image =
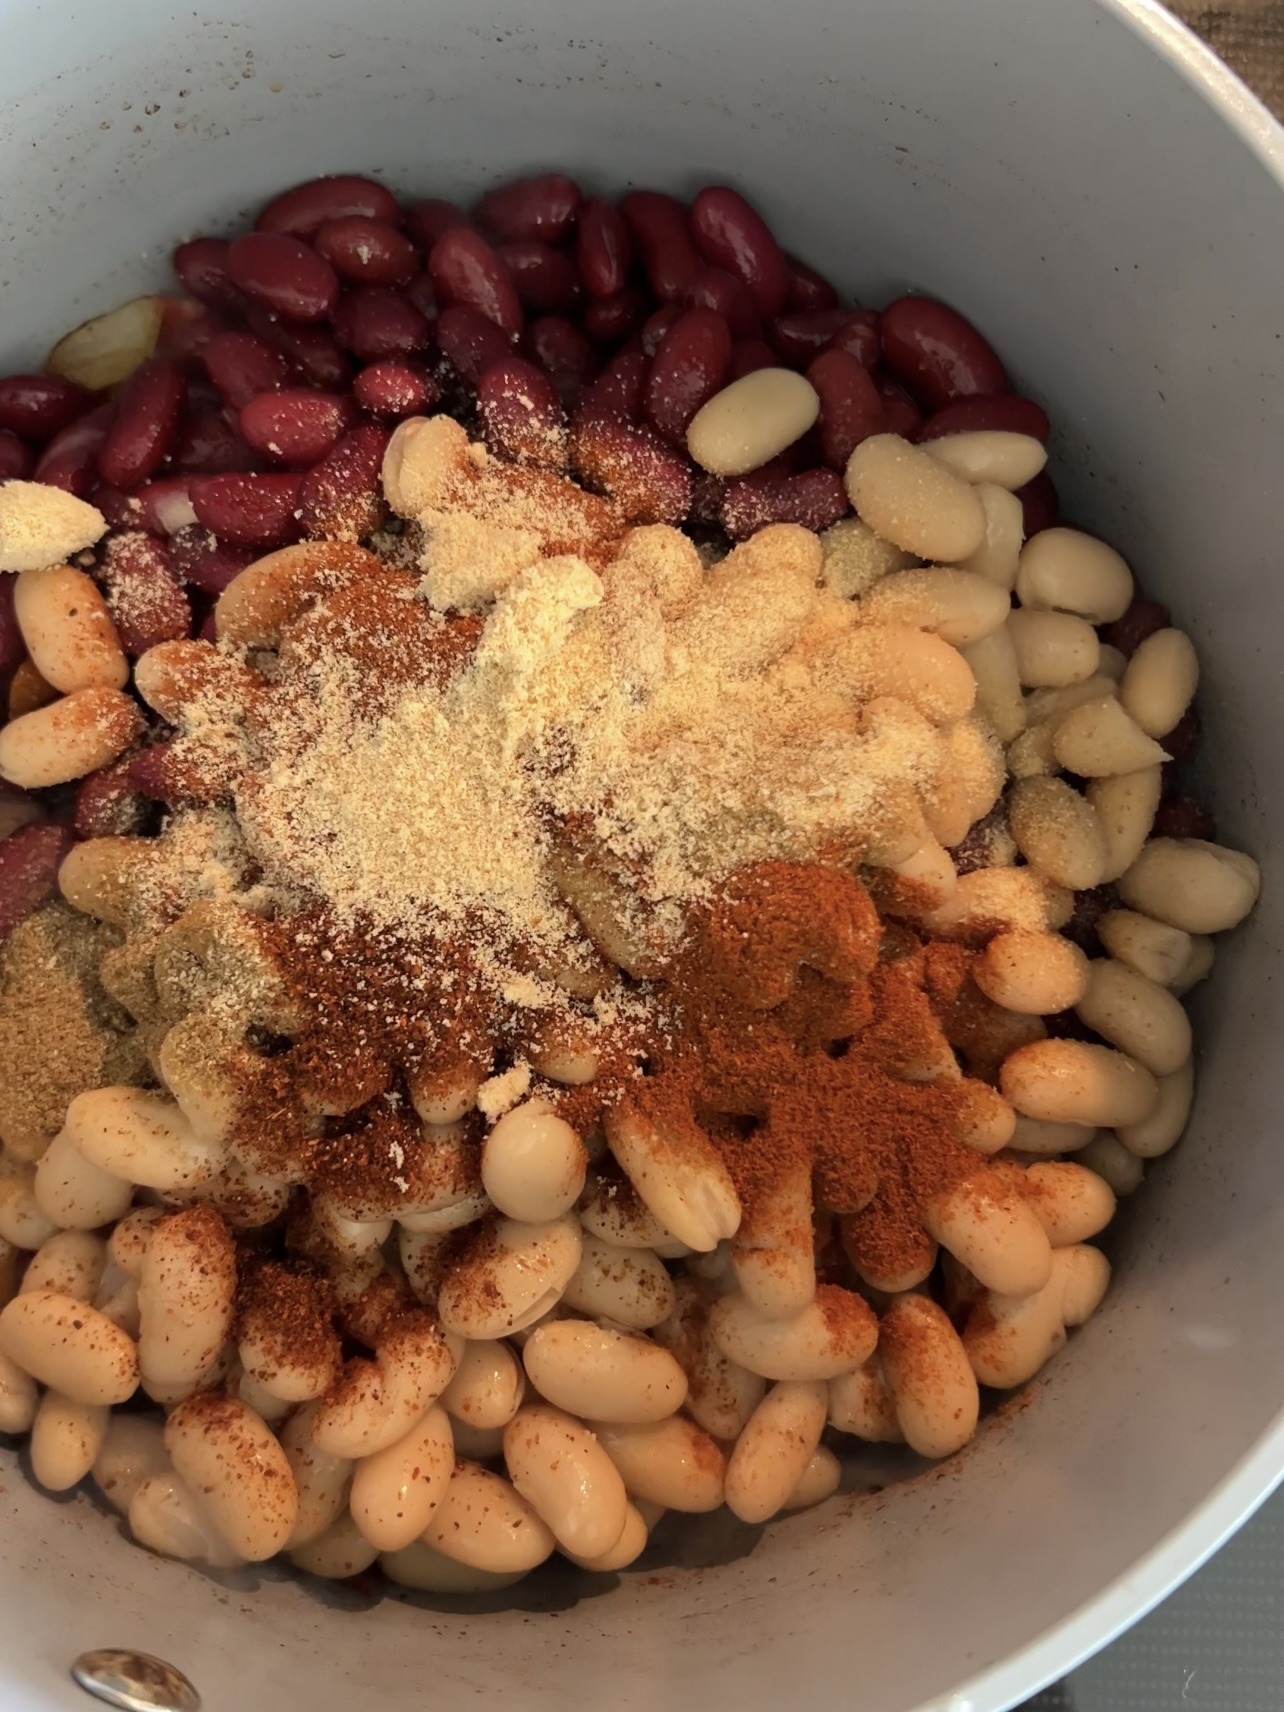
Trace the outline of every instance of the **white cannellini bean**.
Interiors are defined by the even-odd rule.
[[[1061,766],[1087,779],[1130,773],[1164,763],[1167,758],[1165,751],[1134,722],[1114,694],[1109,694],[1082,704],[1068,712],[1056,723],[1052,736],[1052,752]]]
[[[532,1385],[548,1402],[575,1415],[607,1422],[644,1423],[662,1420],[684,1405],[688,1388],[687,1378],[673,1354],[643,1336],[596,1325],[592,1321],[567,1319],[547,1322],[534,1329],[523,1348],[523,1361]]]
[[[129,1502],[127,1517],[131,1533],[139,1543],[158,1553],[188,1561],[203,1561],[215,1568],[238,1568],[245,1560],[217,1530],[203,1501],[179,1475],[169,1469],[144,1478],[137,1486]]]
[[[89,575],[64,563],[21,573],[14,588],[14,613],[33,664],[48,684],[64,694],[88,688],[123,689],[129,678],[129,666],[105,600]]]
[[[1117,881],[1137,859],[1149,836],[1162,793],[1162,767],[1154,764],[1133,772],[1090,779],[1086,791],[1087,799],[1096,812],[1106,843],[1106,858],[1101,882]]]
[[[1095,1128],[1113,1128],[1122,1124],[1139,1123],[1154,1113],[1160,1095],[1154,1076],[1134,1060],[1106,1046],[1061,1038],[1031,1042],[1016,1049],[1003,1062],[1000,1079],[1001,1091],[1020,1114],[1046,1122],[1080,1124]]]
[[[1088,622],[1074,615],[1037,609],[1018,608],[1008,615],[1007,627],[1012,640],[1020,684],[1032,688],[1064,688],[1089,680],[1097,672],[1099,661],[1099,643],[1095,632]]]
[[[13,720],[0,731],[0,777],[27,790],[50,787],[79,779],[110,764],[126,750],[143,729],[143,718],[135,703],[122,690],[87,687]]]
[[[812,427],[820,413],[820,400],[815,388],[801,375],[788,369],[768,367],[741,377],[713,395],[694,415],[687,429],[687,450],[698,465],[717,476],[735,477],[757,469],[791,445]]]
[[[35,1379],[81,1403],[112,1405],[126,1401],[137,1388],[139,1374],[137,1350],[132,1340],[96,1310],[73,1297],[43,1290],[18,1295],[0,1311],[0,1351]]]
[[[673,1281],[659,1257],[649,1250],[618,1249],[591,1237],[584,1238],[580,1263],[561,1296],[565,1305],[591,1317],[605,1319],[632,1330],[648,1330],[666,1318],[672,1310],[675,1301]]]
[[[19,1251],[36,1251],[59,1231],[62,1222],[47,1216],[36,1197],[36,1170],[28,1166],[15,1169],[11,1167],[0,1175],[0,1239]]]
[[[828,1386],[822,1382],[781,1382],[770,1389],[739,1436],[726,1468],[725,1501],[734,1514],[748,1523],[762,1523],[783,1508],[807,1470],[824,1428],[828,1404]]]
[[[838,1457],[824,1445],[819,1445],[813,1453],[798,1482],[781,1507],[782,1513],[812,1507],[824,1501],[837,1492],[841,1483],[842,1465]]]
[[[631,1502],[626,1504],[626,1517],[624,1526],[618,1539],[609,1550],[594,1557],[582,1556],[563,1547],[563,1554],[580,1567],[594,1573],[615,1572],[633,1563],[641,1554],[648,1542],[648,1525],[642,1511]]]
[[[398,1551],[379,1554],[379,1563],[384,1572],[394,1583],[414,1590],[447,1595],[459,1595],[500,1591],[513,1585],[529,1572],[524,1569],[501,1574],[471,1567],[447,1556],[421,1539]]]
[[[1152,981],[1169,988],[1180,977],[1189,960],[1192,941],[1189,934],[1131,910],[1115,909],[1106,912],[1097,923],[1098,937],[1111,957]]]
[[[607,1173],[590,1177],[587,1190],[579,1205],[579,1216],[586,1231],[609,1246],[633,1249],[654,1248],[659,1252],[677,1241],[640,1199],[628,1180]]]
[[[379,1556],[377,1549],[363,1535],[350,1514],[345,1509],[327,1529],[318,1535],[289,1548],[289,1557],[292,1564],[304,1572],[328,1579],[345,1580],[371,1567]]]
[[[1159,1101],[1152,1115],[1137,1123],[1118,1126],[1118,1140],[1133,1154],[1142,1159],[1158,1157],[1170,1150],[1180,1137],[1187,1123],[1194,1096],[1194,1080],[1193,1063],[1189,1060],[1174,1072],[1159,1078]]]
[[[1108,1184],[1095,1172],[1080,1162],[1043,1160],[1030,1164],[1024,1173],[1023,1192],[1055,1249],[1085,1242],[1105,1228],[1115,1213],[1115,1197]]]
[[[1109,644],[1102,643],[1100,647],[1098,669],[1099,674],[1113,681],[1117,684],[1121,683],[1127,666],[1127,657],[1117,648]]]
[[[1092,1139],[1076,1157],[1106,1182],[1117,1197],[1129,1196],[1140,1187],[1144,1177],[1144,1161],[1126,1148],[1112,1131],[1096,1131]]]
[[[898,1425],[908,1445],[921,1456],[936,1458],[952,1455],[974,1436],[979,1413],[979,1391],[962,1341],[944,1310],[926,1296],[910,1295],[894,1299],[880,1321],[879,1355],[894,1405]]]
[[[1011,742],[1025,729],[1027,716],[1021,689],[1015,646],[1010,625],[1005,622],[983,638],[962,647],[960,651],[971,668],[977,684],[977,708],[989,722],[997,738],[1005,745]]]
[[[1185,965],[1179,975],[1170,985],[1175,996],[1181,997],[1211,973],[1215,958],[1215,946],[1213,940],[1206,935],[1192,934],[1190,952]]]
[[[230,1351],[219,1363],[218,1370],[231,1369],[225,1384],[228,1393],[243,1402],[266,1423],[274,1428],[284,1423],[293,1406],[291,1402],[282,1399],[269,1390],[253,1375],[243,1370],[237,1374]],[[181,1399],[177,1395],[184,1387],[171,1387],[167,1396],[157,1396],[160,1387],[145,1377],[143,1388],[166,1406]]]
[[[93,1300],[102,1281],[108,1256],[107,1244],[101,1238],[87,1231],[64,1230],[49,1238],[31,1258],[20,1287],[23,1292],[39,1289],[52,1290],[87,1302]]]
[[[83,1480],[94,1466],[104,1443],[111,1412],[106,1405],[79,1403],[50,1388],[42,1398],[33,1423],[30,1450],[33,1475],[39,1484],[50,1491],[67,1491]]]
[[[179,1404],[165,1423],[165,1442],[178,1476],[202,1496],[202,1502],[214,1527],[233,1549],[248,1561],[263,1561],[285,1547],[297,1519],[298,1496],[286,1454],[272,1432],[254,1412],[236,1398],[200,1392]]]
[[[825,587],[842,599],[850,599],[863,593],[882,577],[916,563],[915,557],[878,536],[859,518],[845,517],[821,533],[820,539],[824,555],[822,581]],[[1013,557],[1013,574],[1015,578],[1015,551]]]
[[[1256,863],[1245,854],[1204,840],[1157,838],[1149,841],[1119,882],[1121,896],[1131,908],[1192,934],[1206,935],[1229,930],[1243,920],[1256,903],[1260,888],[1260,872]]]
[[[171,1471],[169,1455],[164,1446],[162,1422],[133,1413],[115,1412],[110,1415],[105,1435],[92,1469],[92,1478],[104,1498],[120,1513],[127,1514],[134,1495],[145,1480]]]
[[[0,1350],[0,1432],[16,1434],[28,1432],[34,1421],[39,1401],[39,1392],[34,1379]]]
[[[96,1230],[127,1213],[133,1198],[134,1187],[131,1182],[103,1171],[83,1156],[65,1129],[54,1138],[36,1166],[33,1188],[36,1205],[54,1226],[84,1230]],[[0,1223],[0,1232],[9,1237],[9,1232]]]
[[[1090,961],[1088,986],[1074,1010],[1084,1024],[1159,1077],[1172,1074],[1191,1057],[1192,1031],[1184,1007],[1167,989],[1110,957]]]
[[[106,531],[107,522],[98,508],[71,494],[39,482],[13,479],[0,483],[0,571],[28,571],[51,565],[95,544]]]
[[[837,634],[818,647],[812,659],[813,675],[820,689],[864,703],[885,695],[908,703],[934,722],[947,722],[964,716],[973,708],[977,688],[970,669],[957,650],[932,634],[906,626],[859,627]]]
[[[923,442],[923,449],[963,479],[973,484],[993,484],[1007,490],[1019,489],[1043,470],[1047,459],[1046,447],[1032,436],[1006,430],[974,430],[945,435]]]
[[[379,1331],[375,1361],[358,1358],[348,1361],[338,1379],[318,1402],[312,1433],[319,1447],[332,1456],[354,1458],[372,1455],[400,1439],[440,1396],[455,1373],[463,1343],[426,1312],[418,1310],[397,1315]]]
[[[924,1208],[923,1223],[932,1238],[964,1265],[986,1288],[1016,1296],[1028,1294],[1042,1287],[1050,1274],[1052,1255],[1047,1235],[1029,1207],[1002,1177],[987,1168],[930,1201]]]
[[[402,1550],[423,1534],[451,1479],[456,1458],[450,1421],[443,1409],[433,1406],[406,1436],[379,1452],[358,1461],[353,1469],[350,1496],[350,1512],[364,1536],[382,1552]]]
[[[988,938],[996,929],[1021,927],[1054,930],[1069,921],[1073,906],[1072,894],[1026,867],[999,866],[977,870],[960,876],[954,895],[927,918],[927,925],[946,937],[967,937],[972,933]]]
[[[992,936],[976,959],[972,971],[973,981],[988,998],[1002,1007],[1025,1014],[1051,1015],[1072,1007],[1083,994],[1088,980],[1088,961],[1081,949],[1060,935],[1027,929],[1013,929]]]
[[[685,1513],[702,1513],[717,1509],[724,1500],[726,1459],[712,1438],[684,1416],[676,1415],[654,1424],[594,1424],[597,1439],[622,1476],[628,1495],[637,1503],[644,1500]]]
[[[1008,490],[991,483],[979,483],[973,490],[984,508],[985,532],[981,545],[963,561],[964,567],[977,573],[1009,594],[1014,588],[1018,571],[1019,555],[1024,539],[1024,520],[1022,502]]]
[[[973,489],[926,452],[889,433],[868,437],[855,448],[846,466],[845,483],[855,511],[879,536],[926,559],[954,565],[972,556],[985,538],[985,513]]]
[[[497,1340],[474,1340],[466,1345],[453,1378],[442,1394],[441,1404],[450,1416],[479,1428],[502,1428],[511,1420],[521,1404],[526,1386],[522,1366],[507,1344]]]
[[[1009,1145],[1014,1152],[1039,1156],[1052,1156],[1077,1151],[1087,1146],[1097,1133],[1096,1127],[1067,1122],[1046,1122],[1018,1115]]]
[[[580,1136],[542,1099],[528,1099],[502,1115],[486,1137],[481,1156],[481,1181],[492,1202],[505,1216],[534,1224],[556,1219],[574,1205],[584,1186],[588,1156]]]
[[[1052,1275],[1042,1290],[1022,1298],[1006,1297],[990,1291],[984,1294],[973,1309],[964,1328],[963,1342],[976,1377],[983,1384],[1006,1390],[1024,1384],[1066,1343],[1066,1327],[1083,1323],[1098,1306],[1109,1283],[1110,1267],[1104,1255],[1091,1247],[1077,1246],[1056,1250]]]
[[[765,1392],[767,1381],[727,1357],[713,1340],[708,1324],[710,1301],[693,1277],[676,1281],[676,1304],[671,1314],[655,1328],[654,1337],[676,1358],[688,1380],[686,1410],[698,1426],[719,1441],[735,1441]],[[728,1267],[727,1290],[734,1289],[734,1275]]]
[[[162,1207],[140,1207],[132,1210],[116,1223],[108,1240],[108,1247],[111,1260],[127,1276],[137,1281],[141,1278],[146,1253],[159,1222],[167,1215]]]
[[[1078,614],[1096,625],[1120,619],[1132,601],[1134,589],[1132,574],[1123,558],[1105,543],[1078,530],[1059,526],[1045,529],[1028,541],[1022,551],[1016,586],[1017,595],[1024,607],[1047,608]]]
[[[524,1405],[504,1431],[504,1453],[509,1475],[517,1492],[528,1502],[567,1551],[589,1558],[601,1557],[618,1541],[627,1520],[627,1499],[622,1476],[591,1431],[571,1415],[546,1403]]]
[[[161,1095],[126,1085],[93,1089],[77,1096],[68,1107],[64,1129],[82,1156],[108,1174],[167,1194],[185,1192],[207,1184],[218,1174],[226,1158],[226,1147],[197,1135],[175,1102]]]
[[[1009,827],[1019,850],[1033,868],[1053,882],[1072,890],[1088,890],[1100,884],[1107,857],[1106,838],[1094,807],[1061,779],[1033,777],[1016,781],[1007,797]]]
[[[877,1322],[864,1299],[835,1285],[820,1286],[812,1303],[798,1314],[782,1319],[767,1319],[746,1296],[738,1293],[721,1298],[711,1306],[709,1316],[710,1332],[720,1349],[735,1362],[770,1380],[808,1381],[832,1378],[862,1364],[872,1352],[877,1338]]]
[[[937,839],[929,834],[919,849],[906,859],[892,864],[888,871],[911,883],[914,889],[912,896],[917,900],[921,898],[928,908],[941,908],[953,895],[957,888],[957,875],[952,856]]]
[[[213,1373],[231,1337],[235,1313],[237,1268],[235,1244],[222,1218],[208,1205],[196,1205],[164,1219],[156,1227],[145,1257],[139,1285],[139,1358],[145,1381],[168,1391],[195,1386]]]
[[[470,1423],[456,1418],[451,1418],[457,1459],[480,1463],[501,1462],[503,1453],[503,1427],[489,1428],[475,1428]]]
[[[834,1379],[829,1384],[829,1422],[836,1430],[850,1434],[867,1442],[899,1443],[904,1441],[889,1383],[880,1356],[876,1353],[857,1369]]]
[[[475,1464],[457,1461],[444,1495],[433,1514],[424,1536],[425,1542],[451,1558],[472,1568],[503,1575],[524,1573],[541,1563],[555,1550],[556,1540],[551,1530],[507,1479]]]
[[[998,630],[1010,615],[1010,602],[1004,591],[976,573],[963,569],[929,566],[895,572],[883,578],[855,603],[855,617],[861,623],[914,626],[931,632],[957,648],[976,642]]]
[[[556,1220],[530,1224],[510,1219],[499,1219],[474,1242],[459,1261],[447,1269],[439,1294],[438,1309],[445,1329],[467,1339],[486,1340],[502,1337],[536,1322],[563,1296],[581,1260],[582,1239],[579,1221],[569,1212]]]
[[[732,1241],[732,1260],[736,1281],[744,1295],[767,1317],[787,1317],[804,1309],[814,1296],[816,1281],[814,1254],[812,1177],[810,1160],[803,1154],[777,1169],[771,1182],[760,1187],[744,1210],[740,1227]]]
[[[312,1402],[290,1415],[281,1432],[280,1442],[296,1486],[297,1498],[296,1519],[286,1546],[289,1551],[321,1537],[348,1509],[348,1497],[355,1464],[352,1459],[332,1456],[317,1445],[312,1435],[318,1406]]]
[[[1189,637],[1179,630],[1168,628],[1153,633],[1140,644],[1128,661],[1120,687],[1120,701],[1140,728],[1153,738],[1161,738],[1173,730],[1194,698],[1199,678],[1198,658]]]
[[[604,1125],[610,1149],[646,1206],[672,1234],[695,1251],[709,1251],[723,1238],[734,1235],[740,1221],[741,1207],[733,1182],[714,1145],[693,1123],[680,1126],[655,1121],[628,1098],[607,1109]]]

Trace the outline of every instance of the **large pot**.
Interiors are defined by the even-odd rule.
[[[0,368],[38,358],[53,333],[163,277],[173,237],[235,220],[272,189],[323,170],[372,169],[422,193],[456,194],[525,167],[564,165],[596,186],[735,181],[753,193],[790,247],[875,302],[908,284],[938,291],[976,319],[1059,424],[1054,465],[1071,513],[1117,543],[1200,642],[1208,786],[1226,838],[1262,859],[1267,878],[1258,915],[1227,944],[1196,1007],[1201,1053],[1198,1111],[1178,1154],[1156,1167],[1117,1235],[1117,1282],[1104,1308],[1018,1409],[939,1475],[777,1523],[732,1562],[695,1532],[693,1566],[591,1581],[556,1577],[483,1608],[316,1593],[271,1568],[219,1580],[134,1549],[85,1496],[55,1504],[6,1468],[0,1546],[0,1701],[17,1712],[84,1704],[65,1674],[72,1655],[91,1644],[143,1646],[184,1666],[214,1708],[462,1707],[490,1694],[525,1712],[682,1706],[996,1712],[1046,1683],[1139,1616],[1218,1545],[1284,1472],[1284,1212],[1276,1082],[1284,987],[1272,978],[1281,931],[1284,808],[1273,782],[1281,717],[1280,456],[1283,445],[1284,132],[1150,0],[803,0],[776,10],[721,0],[232,0],[212,18],[157,0],[108,5],[1,0]]]

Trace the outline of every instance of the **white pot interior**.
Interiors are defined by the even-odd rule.
[[[522,168],[564,166],[595,188],[733,181],[753,195],[788,246],[875,304],[907,284],[940,293],[972,316],[1059,425],[1053,466],[1070,514],[1112,540],[1197,639],[1204,664],[1205,777],[1225,838],[1263,861],[1264,903],[1229,944],[1196,1007],[1201,1048],[1198,1113],[1178,1154],[1156,1168],[1114,1241],[1118,1281],[1103,1310],[1018,1408],[952,1465],[875,1498],[843,1499],[755,1534],[682,1531],[649,1572],[591,1578],[561,1572],[490,1603],[361,1597],[293,1582],[273,1568],[216,1578],[137,1552],[87,1497],[52,1502],[7,1468],[0,1579],[7,1625],[0,1698],[17,1710],[85,1704],[65,1677],[72,1655],[88,1645],[141,1645],[183,1666],[213,1707],[403,1708],[500,1692],[523,1711],[742,1705],[990,1712],[1031,1691],[1143,1608],[1263,1494],[1284,1463],[1278,1303],[1284,1294],[1284,1234],[1274,1081],[1281,1027],[1281,797],[1271,788],[1280,713],[1277,466],[1284,422],[1280,182],[1154,37],[1094,1],[819,0],[763,12],[722,0],[496,0],[481,9],[458,0],[234,0],[215,18],[147,0],[111,7],[1,0],[0,149],[6,192],[0,207],[0,367],[38,359],[51,335],[164,276],[175,238],[232,223],[272,190],[324,170],[372,171],[421,194],[462,194]],[[1142,1562],[1185,1525],[1164,1557]]]

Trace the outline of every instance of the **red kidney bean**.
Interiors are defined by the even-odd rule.
[[[512,354],[512,346],[495,322],[470,308],[452,306],[442,311],[437,324],[437,340],[441,350],[465,382],[475,387],[485,369]]]
[[[647,429],[600,416],[577,420],[571,436],[572,465],[585,482],[618,502],[631,523],[679,523],[689,513],[692,497],[692,466]]]
[[[1041,472],[1016,492],[1023,506],[1023,530],[1027,540],[1055,523],[1060,513],[1059,493],[1046,470]]]
[[[0,678],[6,678],[13,673],[26,657],[26,647],[16,620],[14,608],[14,593],[17,579],[13,573],[0,573]]]
[[[174,468],[189,473],[210,474],[257,468],[260,461],[240,437],[221,409],[207,409],[191,413],[182,427],[173,456]]]
[[[124,382],[118,398],[117,415],[98,454],[98,471],[105,482],[129,490],[155,473],[176,442],[186,389],[185,375],[178,365],[164,359],[152,359],[142,364]]]
[[[962,432],[1003,431],[1027,435],[1045,443],[1050,436],[1050,423],[1045,411],[1033,401],[1018,395],[1008,393],[989,396],[981,395],[958,400],[936,412],[926,421],[919,437],[922,442]]]
[[[100,482],[94,490],[93,502],[111,528],[129,528],[138,526],[138,506],[132,496],[115,487]]]
[[[351,376],[351,364],[329,331],[318,326],[297,324],[288,326],[263,306],[255,304],[248,309],[246,318],[253,332],[280,352],[300,370],[306,380],[326,390],[336,391],[345,388]]]
[[[768,318],[779,314],[784,307],[789,285],[789,271],[786,259],[765,221],[742,195],[727,186],[710,186],[700,191],[692,203],[690,221],[695,243],[707,261],[732,273],[746,282],[761,313]]]
[[[428,270],[439,301],[473,309],[498,325],[511,340],[515,341],[521,332],[524,318],[516,287],[496,252],[481,235],[469,229],[454,228],[441,237],[429,253]]]
[[[310,468],[330,451],[352,420],[352,404],[348,397],[298,388],[260,394],[240,411],[238,428],[251,448],[293,468]]]
[[[1151,830],[1151,837],[1192,838],[1215,842],[1217,835],[1216,823],[1212,814],[1194,799],[1187,796],[1177,796],[1159,804]]]
[[[1007,392],[1008,380],[999,358],[976,328],[951,306],[929,297],[911,295],[895,300],[881,312],[880,331],[884,363],[907,386],[920,405],[935,411],[961,397]]]
[[[190,496],[190,476],[160,478],[144,484],[131,496],[133,519],[130,527],[143,529],[157,536],[171,536],[195,523],[196,519]]]
[[[84,388],[58,375],[21,374],[0,378],[0,428],[42,444],[88,412],[93,404],[92,396]]]
[[[187,806],[193,802],[192,795],[179,784],[179,770],[173,761],[174,739],[152,744],[130,760],[125,769],[125,781],[128,788],[142,797],[171,806]]]
[[[308,536],[357,540],[374,532],[387,516],[380,486],[380,471],[391,432],[384,426],[360,425],[342,438],[333,449],[304,479],[298,505],[304,534]]]
[[[173,251],[172,262],[175,273],[190,296],[211,307],[221,309],[235,307],[241,300],[241,294],[232,281],[228,269],[228,254],[231,246],[228,240],[209,237],[198,237],[180,245]]]
[[[743,540],[768,523],[791,522],[817,532],[829,527],[847,514],[849,503],[843,481],[835,470],[814,469],[798,474],[765,482],[748,480],[728,482],[725,490],[721,515],[722,526],[734,540]]]
[[[152,536],[135,530],[113,535],[106,544],[96,571],[124,651],[133,659],[161,642],[189,637],[192,629],[191,605],[171,567],[164,545]]]
[[[471,224],[469,217],[459,205],[444,199],[427,199],[411,205],[406,211],[405,220],[413,235],[425,250],[430,250],[445,233],[456,228],[469,228]]]
[[[704,308],[719,314],[727,324],[734,340],[758,338],[762,335],[762,322],[751,293],[743,281],[722,269],[707,267],[699,270],[687,283],[682,296],[683,303],[690,308]]]
[[[238,410],[259,394],[284,387],[289,379],[289,367],[282,355],[263,339],[249,332],[234,331],[222,334],[212,340],[203,353],[205,368],[216,389],[229,405]]]
[[[476,211],[479,222],[503,242],[517,243],[534,240],[557,243],[570,232],[582,199],[580,187],[564,174],[550,173],[511,182],[483,194]]]
[[[576,260],[580,276],[590,296],[600,299],[610,299],[625,288],[633,259],[633,244],[627,223],[618,209],[602,198],[592,198],[581,206],[576,235]]]
[[[34,453],[16,435],[7,430],[0,430],[0,480],[25,479],[30,476],[34,465]]]
[[[807,368],[806,376],[820,397],[821,407],[818,423],[821,456],[826,464],[837,470],[844,470],[852,451],[864,439],[884,430],[884,402],[868,372],[858,360],[845,351],[833,349],[821,353]]]
[[[598,357],[581,332],[572,322],[560,317],[546,316],[533,321],[525,331],[524,349],[549,376],[566,410],[574,409],[585,386],[598,370]]]
[[[779,360],[774,351],[762,340],[739,341],[733,345],[727,381],[733,381],[760,369],[779,366]]]
[[[129,761],[115,764],[83,779],[76,788],[72,825],[76,838],[83,840],[95,838],[138,835],[145,830],[150,818],[145,801],[129,779]]]
[[[875,383],[884,404],[884,431],[899,435],[908,440],[917,440],[923,421],[922,413],[907,392],[895,381],[884,375],[875,375]]]
[[[169,542],[169,559],[176,576],[204,593],[216,596],[245,568],[260,555],[252,548],[228,545],[215,540],[204,527],[184,529]]]
[[[192,500],[199,521],[224,541],[234,545],[263,548],[288,544],[302,533],[297,512],[304,478],[298,473],[246,472],[192,478]]]
[[[396,199],[386,187],[376,181],[356,175],[331,175],[308,181],[279,194],[262,209],[254,224],[258,232],[307,237],[316,232],[324,222],[352,216],[360,216],[396,224],[401,224],[401,211]]]
[[[577,411],[577,421],[600,417],[637,424],[642,421],[644,396],[650,361],[642,350],[620,351],[586,388]]]
[[[642,327],[651,309],[652,300],[649,292],[639,284],[629,284],[611,296],[593,299],[586,307],[582,323],[585,334],[595,343],[611,346],[618,345]]]
[[[187,364],[193,359],[199,359],[213,339],[229,330],[229,324],[223,315],[198,303],[179,297],[165,300],[160,335],[154,354]]]
[[[859,309],[848,311],[846,321],[830,341],[831,347],[847,351],[872,372],[878,368],[881,358],[881,344],[879,336],[879,315],[874,311]]]
[[[422,413],[432,408],[441,398],[441,388],[435,376],[420,367],[402,361],[387,360],[370,364],[359,372],[353,383],[353,394],[359,406],[374,415],[395,420]]]
[[[216,614],[212,608],[202,621],[197,632],[197,639],[217,644],[218,638]]]
[[[1099,633],[1102,641],[1129,656],[1152,634],[1171,625],[1171,615],[1167,607],[1137,592],[1122,617],[1102,627]]]
[[[537,313],[571,313],[578,308],[583,296],[583,289],[574,263],[568,253],[534,240],[525,242],[500,245],[497,252],[512,278],[524,307]]]
[[[678,300],[689,278],[702,266],[702,259],[692,240],[686,206],[676,199],[661,192],[641,190],[631,192],[623,198],[619,206],[642,259],[654,296],[665,304]]]
[[[425,269],[415,274],[403,290],[403,294],[420,312],[430,324],[435,324],[440,313],[431,277]]]
[[[787,254],[785,258],[787,270],[787,291],[785,306],[791,310],[823,310],[838,307],[838,296],[834,287],[817,272],[796,258]]]
[[[724,318],[710,310],[697,308],[685,312],[666,333],[655,355],[646,388],[644,408],[651,425],[673,445],[685,449],[686,428],[699,408],[725,384],[731,358],[732,336]]]
[[[232,242],[228,255],[228,270],[233,283],[251,297],[290,321],[308,323],[324,320],[332,311],[339,297],[339,279],[333,267],[298,237],[261,231],[245,234]]]
[[[648,357],[653,358],[670,329],[675,325],[685,312],[679,303],[667,304],[650,315],[642,326],[640,337],[641,347]]]
[[[358,287],[346,293],[332,315],[332,325],[338,342],[364,363],[392,357],[408,356],[423,350],[431,343],[432,327],[426,317],[402,294],[384,287]]]
[[[317,252],[343,279],[357,283],[380,286],[401,286],[409,281],[419,265],[415,247],[405,235],[391,224],[363,216],[348,216],[324,222],[311,240]]]
[[[22,920],[56,894],[58,870],[73,841],[72,828],[63,825],[44,823],[25,825],[0,842],[0,941],[5,940]]]
[[[845,327],[852,311],[834,308],[822,310],[803,310],[787,311],[774,318],[767,329],[767,338],[782,360],[789,366],[803,367],[828,346]]]
[[[710,525],[720,525],[721,512],[725,491],[725,481],[696,466],[693,472],[692,499],[689,514],[689,522]]]
[[[98,453],[117,409],[113,402],[97,408],[56,435],[37,461],[33,479],[83,497],[90,489],[95,479]]]
[[[1173,763],[1186,761],[1198,746],[1201,734],[1201,724],[1196,704],[1188,707],[1175,727],[1157,741]]]
[[[552,469],[564,469],[567,458],[567,432],[565,414],[553,384],[539,368],[521,358],[511,356],[485,370],[478,385],[478,400],[487,442],[497,454],[515,461]]]

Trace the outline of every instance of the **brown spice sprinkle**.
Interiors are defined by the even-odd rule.
[[[338,1373],[342,1350],[334,1325],[335,1304],[333,1290],[319,1270],[300,1258],[282,1261],[249,1250],[242,1257],[237,1302],[237,1341],[251,1336],[257,1344],[260,1364],[257,1375],[265,1381],[271,1378],[270,1368],[286,1367]]]

